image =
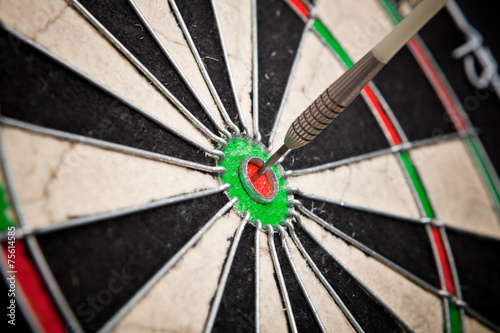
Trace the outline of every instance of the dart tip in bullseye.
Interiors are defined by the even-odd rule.
[[[266,204],[271,202],[276,198],[279,188],[277,177],[273,169],[267,171],[261,176],[254,177],[264,164],[264,160],[258,157],[250,157],[242,160],[240,164],[239,173],[240,180],[246,193],[255,201],[262,204]]]
[[[256,181],[269,170],[270,170],[275,163],[286,154],[286,153],[289,149],[284,143],[267,161],[267,162],[260,167],[258,171],[252,177],[252,181]]]

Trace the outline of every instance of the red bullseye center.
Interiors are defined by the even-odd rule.
[[[262,176],[255,180],[252,180],[252,176],[258,171],[260,166],[257,165],[251,162],[247,164],[247,172],[250,179],[255,189],[262,195],[268,198],[271,192],[271,186],[269,182],[269,179],[266,174],[262,175]]]
[[[250,197],[252,200],[260,204],[270,204],[276,197],[279,190],[278,180],[275,171],[271,168],[263,175],[256,179],[252,179],[252,176],[257,177],[257,173],[259,169],[265,162],[262,158],[256,157],[250,157],[242,159],[238,171],[241,185],[245,191]]]

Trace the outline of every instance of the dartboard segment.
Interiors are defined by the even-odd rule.
[[[288,224],[286,228],[290,228],[286,234],[286,239],[287,247],[296,269],[315,309],[318,316],[321,321],[326,332],[334,332],[338,331],[347,332],[355,332],[355,329],[348,319],[344,309],[339,305],[341,302],[339,298],[333,297],[335,292],[331,286],[326,286],[323,280],[318,276],[316,270],[311,268],[315,264],[306,257],[298,247],[300,244],[296,244],[294,236],[296,236]]]
[[[387,216],[342,205],[301,197],[299,193],[297,198],[311,214],[329,226],[331,232],[342,237],[348,242],[365,250],[369,256],[373,251],[389,260],[391,264],[397,265],[408,271],[432,286],[439,288],[439,279],[434,260],[434,256],[431,246],[428,241],[427,233],[424,224],[417,220],[405,220],[391,216]]]
[[[82,73],[86,74],[87,78],[115,92],[120,98],[138,106],[178,131],[209,147],[210,143],[205,136],[201,133],[170,103],[148,81],[145,77],[138,73],[135,67],[123,56],[87,21],[64,1],[60,0],[47,0],[45,1],[32,1],[28,4],[15,1],[3,1],[0,6],[0,18],[3,23],[15,32],[19,33],[46,49],[52,54]],[[11,36],[9,40],[15,50],[20,41],[17,36]],[[40,20],[34,23],[30,18],[37,17],[39,13]]]
[[[300,241],[315,263],[332,287],[338,294],[340,298],[352,314],[356,322],[365,331],[384,329],[389,329],[392,331],[403,331],[404,329],[398,321],[387,313],[383,305],[373,298],[364,287],[360,285],[346,269],[337,261],[335,257],[326,252],[311,239],[308,233],[301,227],[295,231]]]
[[[500,226],[494,204],[465,143],[457,139],[410,150],[410,154],[419,171],[421,177],[437,215],[446,225],[492,237],[500,238]],[[471,220],[475,221],[471,225]]]
[[[219,282],[216,293],[212,299],[210,307],[210,311],[205,324],[204,332],[211,332],[214,328],[215,323],[216,319],[222,300],[225,290],[228,279],[235,257],[244,229],[248,224],[250,215],[247,211],[241,221],[239,226],[234,235],[232,239],[232,243],[227,254],[223,268],[220,275]]]
[[[391,154],[386,154],[378,157],[344,165],[336,168],[319,171],[297,176],[292,175],[289,179],[291,187],[297,188],[302,192],[333,201],[346,203],[409,218],[420,218],[419,211],[410,188],[395,156]],[[322,184],[330,184],[326,187]]]
[[[226,116],[226,120],[231,129],[238,132],[245,125],[239,107],[239,101],[234,88],[233,78],[231,73],[223,38],[215,5],[212,0],[183,1],[177,1],[171,0],[170,3],[173,9],[177,19],[186,37],[189,41],[190,46],[210,88],[213,96],[219,108]]]
[[[327,29],[331,31],[342,47],[353,61],[357,61],[369,51],[392,30],[392,25],[390,21],[376,1],[370,0],[363,0],[354,2],[347,0],[332,1],[326,0],[317,0],[315,6],[318,17]]]
[[[497,330],[500,326],[500,321],[497,314],[500,309],[498,302],[500,295],[497,287],[500,283],[500,265],[498,259],[498,254],[500,251],[500,240],[496,238],[490,238],[453,229],[447,229],[449,243],[453,252],[455,262],[459,281],[461,286],[464,301],[467,302],[467,306],[496,325]]]
[[[339,262],[350,270],[353,274],[397,315],[407,326],[416,331],[435,332],[442,332],[443,321],[441,300],[438,296],[422,288],[380,262],[368,256],[326,230],[322,226],[301,214],[301,220],[305,227],[310,230],[316,239],[321,240],[322,247],[337,258]],[[336,285],[332,283],[332,287],[335,291],[343,285]],[[325,253],[321,248],[319,253]],[[356,302],[356,298],[350,301]],[[318,243],[314,246],[318,248]],[[384,318],[388,319],[386,314]],[[325,269],[329,269],[328,265]]]
[[[287,247],[284,233],[280,232],[268,237],[273,237],[278,259],[275,269],[282,271],[286,291],[290,300],[290,307],[286,311],[293,314],[293,324],[298,331],[322,332],[325,329],[323,324],[319,318],[316,310],[310,299],[310,297],[306,289],[301,289],[302,280],[299,280],[295,274],[298,274],[292,260],[291,260],[286,256],[289,255],[289,250]]]
[[[140,24],[147,28],[150,33],[155,39],[165,55],[171,57],[172,65],[177,65],[179,69],[178,73],[185,77],[188,87],[192,87],[194,96],[199,96],[202,102],[200,104],[205,106],[221,125],[224,121],[214,101],[187,42],[167,1],[159,0],[151,1],[147,0],[129,0],[129,5],[135,7],[143,18]],[[148,25],[153,30],[149,31]]]
[[[212,216],[227,202],[227,198],[222,194],[215,195],[153,209],[112,219],[96,224],[45,234],[37,237],[43,252],[58,282],[70,305],[86,331],[96,331],[113,315],[170,260],[179,252],[182,248],[207,222],[207,216]],[[189,208],[194,204],[199,205],[203,210],[193,210]],[[108,247],[111,241],[114,247]]]
[[[255,239],[256,235],[254,226],[250,224],[246,224],[242,234],[232,263],[223,294],[214,322],[213,330],[217,332],[231,332],[239,329],[250,332],[256,330],[257,324],[255,320],[256,300],[255,267]]]
[[[253,93],[258,93],[258,114],[259,122],[258,126],[262,137],[262,143],[268,146],[271,144],[273,127],[280,121],[280,115],[289,82],[293,76],[293,68],[305,31],[306,25],[302,20],[284,1],[274,0],[270,1],[256,0],[257,24],[257,46],[258,64],[258,91]]]
[[[129,105],[125,104],[113,96],[27,44],[19,43],[14,50],[8,40],[8,32],[2,29],[0,44],[2,51],[0,70],[0,100],[2,104],[2,115],[17,120],[48,128],[110,142],[163,155],[167,155],[207,165],[214,164],[212,160],[201,150],[175,135],[160,124],[158,119],[156,122]]]
[[[253,121],[252,106],[253,66],[254,51],[252,41],[253,30],[252,29],[252,8],[254,0],[235,2],[232,0],[216,0],[212,2],[218,13],[220,33],[223,37],[226,52],[231,71],[235,94],[239,103],[239,108],[243,116],[244,122],[248,130],[248,135],[256,138],[256,134],[253,129]]]
[[[260,325],[261,331],[280,331],[284,332],[288,330],[288,323],[285,314],[283,302],[281,297],[277,279],[271,256],[271,251],[269,246],[267,233],[260,231],[259,240],[260,247],[259,252],[260,256],[259,261],[260,268],[258,273],[259,277],[260,303],[259,305],[260,319]]]
[[[493,330],[487,326],[476,320],[472,317],[467,315],[464,316],[465,326],[468,332],[489,333],[491,333],[495,331]]]
[[[285,280],[284,276],[283,271],[280,265],[275,243],[274,242],[274,235],[275,231],[270,225],[266,226],[268,238],[267,237],[271,257],[274,269],[275,278],[279,287],[283,309],[284,314],[286,315],[287,321],[288,331],[297,332],[297,327],[295,319],[293,312],[292,306]]]
[[[220,217],[215,216],[216,220],[213,224],[203,235],[197,244],[186,251],[180,260],[165,274],[157,277],[154,285],[148,285],[141,297],[135,299],[127,306],[126,313],[122,313],[107,324],[106,328],[116,331],[133,331],[139,329],[162,330],[166,327],[174,331],[203,331],[209,313],[211,302],[216,292],[223,267],[236,230],[240,224],[241,220],[234,212],[230,212]]]
[[[94,25],[96,20],[105,28],[104,36],[110,40],[114,37],[131,55],[125,54],[133,62],[137,59],[146,69],[143,73],[156,84],[166,88],[166,92],[162,90],[174,105],[184,110],[185,113],[190,113],[210,131],[216,134],[216,129],[208,116],[208,110],[192,92],[188,84],[180,75],[172,63],[162,51],[149,32],[140,24],[141,20],[131,6],[126,0],[112,2],[102,1],[88,1],[82,0],[80,2],[90,14],[88,18]]]
[[[2,140],[4,152],[9,170],[15,170],[11,176],[19,202],[17,202],[24,214],[25,222],[32,227],[37,228],[63,222],[71,218],[86,216],[127,208],[203,189],[219,187],[215,176],[166,163],[116,152],[94,146],[56,138],[10,127],[2,127]],[[186,172],[186,178],[180,178],[178,172]]]

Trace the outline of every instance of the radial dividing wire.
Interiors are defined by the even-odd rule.
[[[75,315],[69,305],[54,277],[42,252],[34,235],[29,235],[26,239],[26,244],[33,257],[33,260],[39,271],[56,305],[66,322],[71,324],[75,331],[83,331]],[[13,183],[11,173],[6,161],[2,139],[0,141],[0,163],[4,175],[7,188],[9,192],[13,209],[23,233],[28,233],[32,229],[26,222],[19,203],[16,190]],[[3,130],[0,125],[0,138],[3,137]]]
[[[250,212],[246,212],[244,217],[241,222],[236,232],[228,255],[221,275],[218,288],[214,297],[208,318],[205,327],[204,332],[209,333],[212,331],[223,295],[224,293],[228,277],[231,270],[232,265],[243,231],[248,222],[250,216]]]
[[[271,151],[273,149],[275,136],[279,125],[290,90],[295,78],[295,73],[297,70],[300,58],[298,55],[302,53],[302,50],[304,46],[307,35],[311,29],[314,20],[311,19],[307,21],[301,36],[300,39],[299,44],[295,52],[297,56],[294,57],[293,62],[287,82],[281,100],[273,125],[269,134],[268,145],[267,150]]]
[[[170,101],[187,119],[190,123],[208,138],[217,143],[225,147],[228,143],[223,139],[212,132],[197,118],[156,78],[114,35],[110,31],[106,29],[102,23],[98,20],[77,0],[68,0],[69,3],[92,25],[120,52],[146,77],[147,77],[160,93]]]
[[[291,304],[289,297],[281,268],[277,254],[274,241],[274,230],[271,225],[267,225],[268,239],[269,246],[273,263],[278,280],[279,285],[282,297],[285,307],[285,311],[287,316],[291,331],[294,333],[298,333],[295,321]]]
[[[384,302],[374,292],[338,259],[305,225],[302,221],[299,214],[294,212],[293,215],[298,225],[308,236],[315,243],[334,261],[354,280],[357,285],[382,307],[389,316],[403,329],[408,332],[412,331],[402,319]]]
[[[252,136],[251,135],[250,130],[243,115],[240,104],[239,99],[235,85],[232,71],[229,57],[226,48],[226,46],[221,27],[220,20],[217,8],[216,1],[211,0],[211,4],[217,29],[224,59],[226,64],[226,68],[229,81],[230,87],[232,91],[233,99],[240,123],[241,126],[248,137]]]
[[[210,166],[157,153],[106,141],[89,137],[84,137],[74,134],[62,131],[35,125],[21,121],[1,116],[0,117],[0,124],[22,129],[32,132],[41,134],[66,140],[81,144],[86,144],[94,147],[103,148],[107,150],[119,152],[132,156],[138,156],[150,159],[184,167],[191,169],[202,171],[215,174],[220,174],[225,172],[225,168],[220,166]],[[222,160],[225,155],[221,151],[222,155],[218,155]]]
[[[230,133],[225,129],[221,125],[215,118],[189,81],[188,80],[172,56],[150,24],[137,5],[134,0],[128,0],[129,4],[141,21],[150,35],[158,46],[161,51],[171,64],[183,82],[192,94],[214,126],[230,141],[232,137]]]
[[[255,235],[255,277],[254,275],[255,283],[255,318],[255,332],[260,333],[260,236],[262,229],[262,224],[260,220],[255,221],[256,226]]]
[[[145,117],[151,120],[164,129],[196,148],[203,150],[212,156],[212,157],[224,159],[225,157],[224,153],[217,149],[211,149],[195,141],[176,129],[170,126],[163,121],[151,114],[142,108],[136,105],[122,96],[108,88],[84,72],[65,61],[30,39],[0,22],[0,26],[8,32],[24,43],[63,66],[80,77],[98,88]]]
[[[292,257],[286,241],[285,236],[284,228],[278,225],[277,228],[280,236],[283,249],[291,268],[297,282],[302,292],[304,297],[305,297],[309,307],[312,312],[317,323],[322,333],[326,333],[326,330],[309,295],[305,286],[296,267]]]
[[[176,254],[167,261],[161,269],[156,272],[154,276],[149,279],[127,302],[121,307],[119,311],[114,314],[99,330],[100,333],[109,332],[120,320],[127,313],[132,309],[167,272],[186,254],[188,250],[192,248],[212,226],[215,222],[232,208],[238,199],[235,197],[228,202],[214,214],[194,236],[186,242],[184,246],[176,252]]]
[[[32,234],[38,235],[47,234],[59,231],[105,221],[115,218],[141,212],[187,201],[201,198],[225,191],[231,186],[229,184],[225,184],[216,188],[185,194],[151,202],[139,206],[108,212],[87,216],[73,218],[56,224],[53,224],[35,229],[30,229],[21,234],[15,236],[18,240]],[[6,239],[7,235],[6,231],[5,232],[0,233],[0,241]]]
[[[377,252],[351,237],[350,237],[338,229],[334,227],[307,209],[300,205],[298,210],[313,220],[329,232],[362,251],[367,255],[375,259],[408,279],[425,290],[435,295],[439,295],[439,290],[419,277],[391,261]],[[411,221],[414,223],[424,224],[421,222]]]
[[[240,130],[236,124],[232,121],[213,83],[194,42],[191,36],[184,20],[175,0],[168,0],[171,7],[182,30],[186,40],[194,56],[200,70],[216,103],[227,125],[234,131],[236,136],[240,136]]]
[[[253,124],[254,138],[257,142],[261,142],[261,135],[259,127],[259,109],[258,96],[259,98],[258,89],[258,30],[257,7],[257,0],[252,0],[252,66],[252,108]]]
[[[287,222],[288,231],[292,239],[304,258],[315,274],[332,297],[335,302],[339,307],[354,328],[358,333],[364,332],[363,330],[352,314],[335,291],[333,288],[320,271],[308,253],[305,249],[295,233],[295,229],[292,223]]]

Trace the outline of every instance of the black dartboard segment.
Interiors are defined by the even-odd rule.
[[[37,236],[38,240],[54,276],[85,331],[93,332],[97,330],[111,318],[181,247],[185,245],[228,200],[224,194],[219,193],[210,196],[153,209],[79,227]]]
[[[365,332],[399,332],[404,330],[400,326],[385,310],[382,306],[378,303],[362,288],[357,283],[344,269],[325,252],[301,229],[297,228],[295,231],[300,241],[318,268],[329,283],[339,296],[342,301]]]
[[[301,169],[341,160],[347,158],[364,154],[383,149],[388,148],[389,144],[378,123],[366,104],[361,97],[357,97],[353,102],[343,113],[310,143],[303,149],[292,150],[283,163],[286,169]]]
[[[221,41],[213,10],[212,5],[210,0],[192,0],[186,1],[175,1],[184,22],[195,45],[197,52],[202,60],[204,65],[219,96],[229,116],[236,125],[239,125],[238,112],[230,82],[228,68],[221,44]]]
[[[470,234],[451,229],[447,229],[447,234],[454,258],[462,292],[464,301],[468,303],[471,308],[500,327],[500,319],[498,315],[500,312],[500,305],[498,301],[500,298],[500,292],[498,287],[500,284],[500,263],[499,259],[500,249],[500,240],[493,239]]]
[[[382,215],[375,214],[342,206],[308,199],[298,196],[298,198],[306,208],[335,228],[386,258],[393,263],[405,269],[431,285],[439,289],[439,277],[429,239],[424,225]]]
[[[454,131],[453,125],[448,118],[435,93],[434,90],[425,76],[419,68],[417,63],[407,47],[403,47],[395,56],[380,72],[373,80],[393,111],[408,139],[412,141],[434,137],[449,133]]]
[[[255,234],[255,226],[247,224],[242,234],[231,268],[213,328],[213,332],[246,332],[250,333],[255,331]]]
[[[500,144],[500,111],[500,101],[491,88],[482,90],[476,88],[471,84],[466,76],[464,68],[464,59],[453,59],[452,51],[466,43],[464,35],[457,27],[447,11],[443,9],[419,32],[457,95],[471,121],[478,131],[481,139],[494,166],[498,171],[500,167],[500,154],[498,148]],[[483,45],[490,49],[498,64],[500,60],[500,50],[497,33],[500,27],[496,11],[490,8],[496,8],[497,2],[491,0],[483,3],[479,7],[477,2],[467,0],[457,1],[470,23],[484,38]],[[478,60],[474,58],[478,76],[483,69],[478,63]]]
[[[209,120],[206,114],[189,89],[165,55],[161,51],[156,43],[146,29],[142,26],[139,18],[127,2],[127,0],[116,0],[112,1],[100,0],[99,1],[81,0],[80,3],[115,37],[165,86],[176,98],[183,105],[211,131],[216,133],[213,125]]]
[[[269,136],[279,110],[296,55],[306,25],[298,16],[283,0],[257,0],[257,6],[258,72],[259,127],[262,137],[262,143],[268,146]]]
[[[2,29],[0,39],[0,102],[2,115],[33,124],[74,134],[81,135],[144,150],[206,164],[212,163],[203,152],[175,136],[141,114],[120,102],[110,95],[57,62],[28,45],[21,43],[14,49],[9,41],[6,31]]]
[[[289,261],[286,256],[284,247],[283,247],[280,235],[275,233],[274,237],[274,241],[280,266],[285,282],[287,291],[290,301],[296,326],[299,332],[321,332],[321,329],[315,318],[313,313],[296,279]]]

